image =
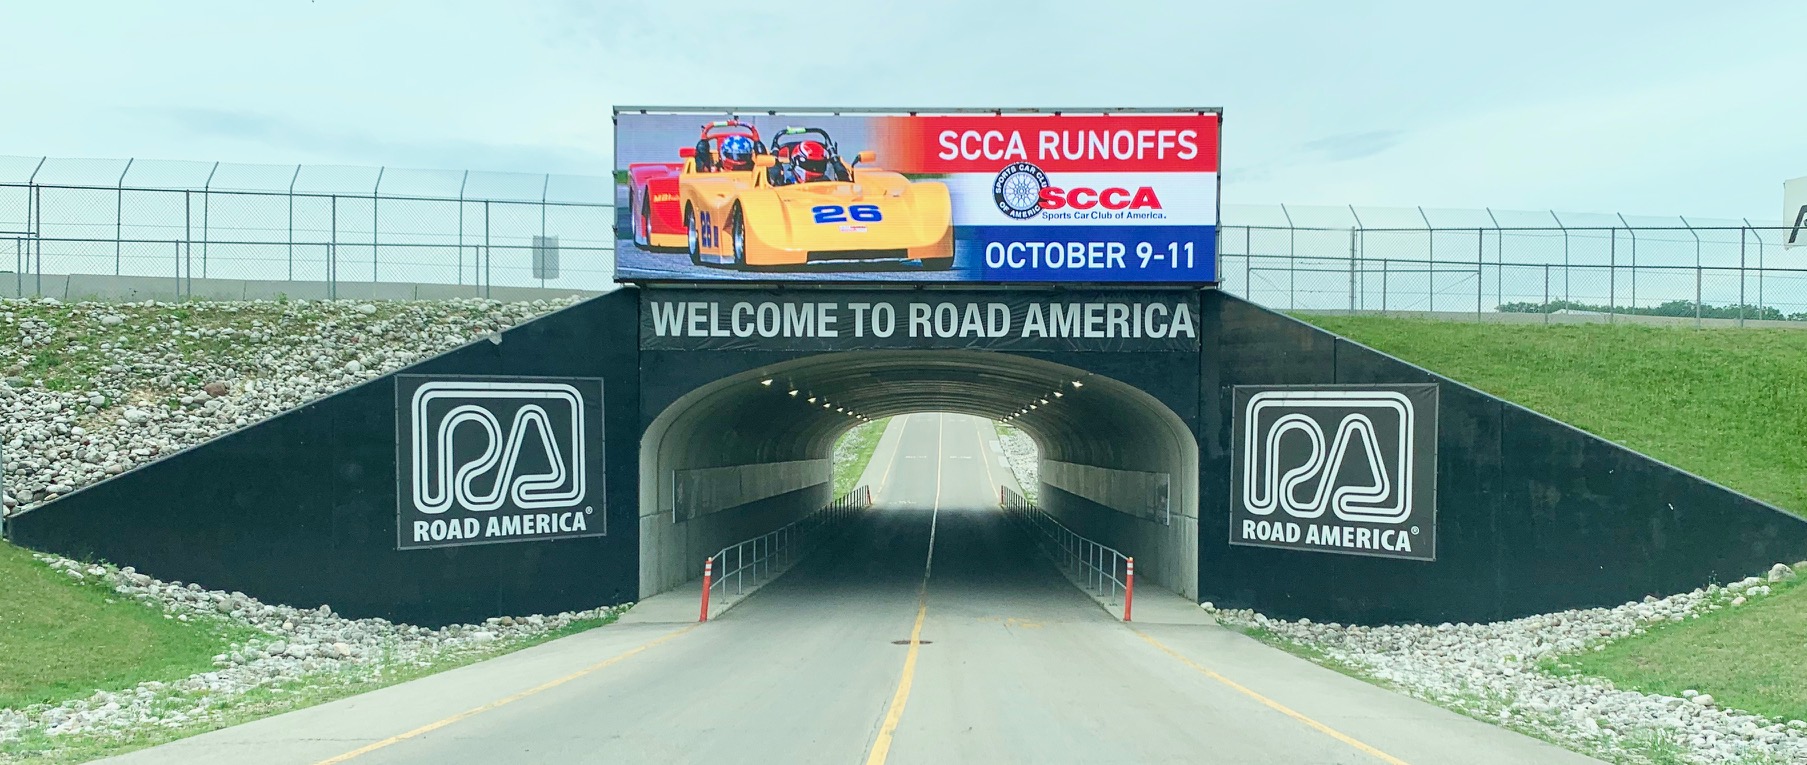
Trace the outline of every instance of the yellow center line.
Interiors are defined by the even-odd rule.
[[[935,529],[942,492],[942,446],[944,415],[938,415],[938,429],[935,484],[936,489],[932,510],[930,535],[924,577],[919,589],[919,607],[909,640],[908,649],[898,685],[888,705],[887,712],[866,760],[866,765],[884,765],[911,691],[921,643],[920,637],[926,616],[928,578],[932,569]]]
[[[1202,674],[1274,710],[1305,724],[1315,730],[1389,765],[1408,765],[1408,763],[1273,700],[1234,681],[1200,664],[1162,643],[1147,633],[1131,628],[1135,633],[1145,641]]]
[[[687,633],[696,628],[698,624],[692,624],[563,677],[549,681],[540,685],[465,711],[316,763],[316,765],[337,765],[361,756],[425,734],[540,693],[614,665],[626,659]]]

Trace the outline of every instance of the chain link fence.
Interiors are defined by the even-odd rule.
[[[353,284],[428,284],[466,286],[474,296],[502,286],[587,290],[605,289],[613,277],[613,182],[598,177],[326,166],[276,166],[164,161],[0,157],[0,272],[11,266],[11,294],[45,294],[45,276],[86,275],[170,279],[178,295],[191,293],[194,280],[219,279],[321,284],[329,298]]]
[[[1433,314],[1482,320],[1565,317],[1670,317],[1681,320],[1807,322],[1807,260],[1782,249],[1787,229],[1737,220],[1631,218],[1627,216],[1520,211],[1329,208],[1226,206],[1221,261],[1224,290],[1281,310]]]
[[[152,160],[106,160],[0,156],[0,293],[51,295],[58,276],[127,277],[172,285],[175,296],[193,296],[195,280],[246,280],[282,286],[309,284],[323,297],[372,294],[363,285],[447,285],[457,294],[488,296],[496,286],[598,291],[612,288],[618,193],[614,177],[302,165],[283,166]],[[1785,229],[1738,220],[1485,210],[1224,205],[1221,235],[1221,286],[1232,293],[1281,310],[1417,313],[1488,318],[1649,315],[1696,319],[1807,321],[1807,262],[1782,250]]]

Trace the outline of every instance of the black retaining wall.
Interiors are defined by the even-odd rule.
[[[637,296],[622,289],[505,331],[501,344],[480,341],[401,370],[413,374],[490,374],[603,377],[608,536],[566,540],[410,550],[396,549],[396,406],[394,376],[385,376],[94,485],[13,519],[14,541],[28,547],[137,567],[151,576],[243,592],[268,602],[310,607],[325,604],[350,617],[379,617],[431,626],[508,614],[553,613],[633,600],[637,594],[638,400]]]
[[[1214,291],[1204,299],[1205,348],[1201,360],[1201,453],[1200,598],[1222,606],[1253,607],[1272,616],[1358,623],[1487,621],[1580,607],[1609,606],[1759,574],[1776,562],[1807,558],[1807,521],[1569,426],[1301,322]],[[1437,495],[1438,551],[1434,563],[1229,545],[1231,385],[1424,383],[1441,383]]]

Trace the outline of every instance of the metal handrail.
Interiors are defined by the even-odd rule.
[[[1022,495],[1006,487],[999,487],[999,506],[1032,531],[1038,545],[1073,582],[1115,605],[1118,593],[1123,593],[1124,621],[1130,621],[1133,601],[1134,583],[1134,558],[1074,532]]]
[[[720,586],[724,598],[731,577],[736,595],[744,594],[749,574],[755,587],[785,572],[819,539],[823,530],[836,526],[857,511],[870,507],[872,503],[870,487],[860,486],[847,494],[795,521],[772,531],[723,548],[705,560],[699,621],[707,621],[711,615],[712,590]],[[733,568],[728,568],[731,557]]]

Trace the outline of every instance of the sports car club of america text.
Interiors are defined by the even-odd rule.
[[[1006,281],[1082,278],[1101,281],[1215,281],[1219,121],[1216,114],[1178,115],[1115,114],[1070,116],[938,116],[907,118],[912,124],[895,134],[909,144],[897,147],[908,171],[944,175],[950,190],[957,238],[981,261],[985,278]]]

